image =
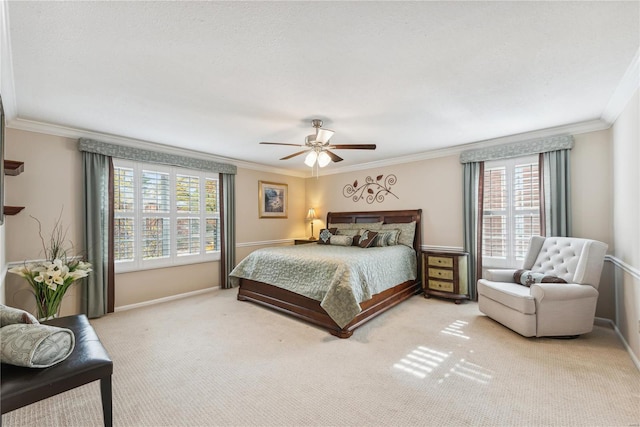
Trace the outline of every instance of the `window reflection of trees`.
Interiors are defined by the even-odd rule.
[[[199,255],[220,251],[220,227],[218,183],[217,179],[177,173],[145,169],[142,165],[129,167],[117,164],[114,168],[114,205],[116,216],[114,220],[114,255],[117,262],[128,261],[133,263],[136,258],[136,250],[141,251],[140,256],[141,260],[169,259],[175,256]]]

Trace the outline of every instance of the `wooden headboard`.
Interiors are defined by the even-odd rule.
[[[327,213],[327,225],[338,223],[350,223],[361,224],[372,223],[381,221],[386,224],[416,222],[416,227],[413,246],[419,259],[421,248],[421,209],[415,210],[380,211],[358,212],[331,212]]]

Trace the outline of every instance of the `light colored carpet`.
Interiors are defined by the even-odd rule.
[[[350,339],[341,340],[316,327],[248,302],[236,301],[236,290],[217,290],[207,294],[153,306],[113,314],[91,321],[114,362],[114,425],[119,426],[399,426],[488,425],[511,426],[627,426],[640,424],[640,375],[612,329],[596,326],[593,332],[574,340],[526,339],[480,314],[475,303],[456,305],[449,301],[414,297],[358,329]],[[101,426],[102,416],[97,382],[2,416],[4,426]]]

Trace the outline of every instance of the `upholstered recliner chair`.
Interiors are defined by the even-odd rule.
[[[523,263],[523,268],[530,279],[526,286],[515,282],[514,274],[518,270],[488,270],[477,284],[479,310],[491,318],[520,334],[526,337],[558,336],[572,337],[592,331],[598,294],[598,288],[605,255],[608,246],[602,242],[586,239],[562,237],[546,237],[533,236],[530,241],[528,252]],[[567,283],[534,283],[539,281],[544,276],[544,282],[558,278],[562,279]]]

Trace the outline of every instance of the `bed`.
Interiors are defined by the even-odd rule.
[[[275,248],[271,251],[265,250],[254,251],[233,270],[231,276],[239,285],[237,300],[250,301],[286,313],[324,328],[339,338],[349,338],[355,329],[377,315],[407,299],[421,291],[419,254],[421,246],[421,210],[411,210],[356,212],[331,212],[327,214],[327,225],[337,225],[341,228],[348,227],[366,229],[368,223],[372,229],[378,224],[383,223],[387,229],[394,226],[389,224],[403,224],[405,228],[411,223],[415,223],[413,243],[411,248],[395,248],[343,248],[337,251],[338,257],[350,249],[372,257],[383,250],[391,250],[398,261],[404,257],[414,265],[414,273],[401,282],[383,286],[386,289],[371,293],[358,291],[357,313],[348,313],[346,318],[336,311],[335,307],[328,306],[326,299],[312,298],[312,290],[304,291],[292,291],[279,286],[276,280],[266,279],[272,284],[250,278],[255,276],[247,265],[261,266],[268,265],[272,268],[279,263],[267,262],[250,258],[256,253],[273,252],[272,256],[281,257],[290,256],[294,258],[305,252],[312,252],[318,259],[329,254],[320,245],[312,244]],[[302,290],[306,285],[305,278],[310,282],[309,275],[300,274]],[[369,276],[363,281],[378,282],[378,276]],[[343,305],[353,312],[353,301],[348,301]],[[271,277],[275,277],[272,270]]]

